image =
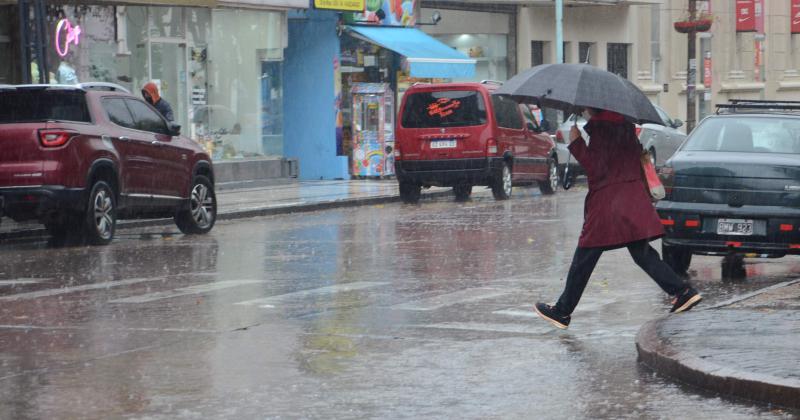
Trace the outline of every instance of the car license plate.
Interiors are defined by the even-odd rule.
[[[748,236],[753,234],[753,227],[754,225],[753,220],[739,219],[719,219],[718,222],[717,234],[724,235],[737,235]]]
[[[456,140],[434,140],[436,141],[431,141],[431,146],[430,144],[431,149],[453,148],[456,147]]]

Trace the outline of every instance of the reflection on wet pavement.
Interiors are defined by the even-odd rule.
[[[394,204],[220,223],[210,236],[188,237],[164,227],[127,231],[108,247],[51,247],[40,241],[0,243],[0,418],[193,418],[334,417],[606,418],[679,417],[710,418],[790,417],[790,413],[708,395],[661,378],[637,364],[633,338],[641,324],[668,311],[667,297],[635,266],[625,250],[604,254],[567,331],[556,331],[534,316],[531,305],[537,299],[554,300],[560,290],[581,227],[584,186],[546,198],[533,189],[519,189],[514,199],[498,203],[479,191],[473,200],[460,204],[444,198],[417,205]],[[799,259],[747,260],[748,279],[722,283],[718,258],[695,257],[690,275],[711,304],[800,275]]]

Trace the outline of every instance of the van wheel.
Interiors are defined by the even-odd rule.
[[[691,250],[686,248],[666,245],[662,243],[662,260],[677,274],[683,275],[686,274],[691,262],[692,256]]]
[[[209,232],[213,227],[215,223],[217,214],[217,205],[214,187],[208,178],[202,175],[198,175],[194,177],[188,208],[180,210],[174,217],[176,225],[183,234],[204,234]]]
[[[410,183],[402,182],[399,186],[400,197],[404,203],[409,204],[415,204],[419,201],[421,194],[421,187],[422,186]]]
[[[115,232],[116,218],[116,204],[114,190],[104,181],[100,180],[95,182],[90,192],[88,201],[84,216],[84,221],[83,226],[87,242],[93,245],[108,245],[112,240]]]
[[[460,184],[453,187],[453,191],[455,195],[457,201],[464,201],[468,200],[471,194],[472,190],[472,185],[464,184]]]
[[[552,157],[548,166],[548,179],[543,181],[538,182],[540,190],[544,195],[550,195],[554,194],[558,186],[559,180],[559,172],[557,160],[555,157]]]
[[[496,200],[506,200],[511,196],[512,190],[512,181],[511,170],[507,162],[503,162],[502,169],[499,177],[494,178],[491,186],[493,195]]]

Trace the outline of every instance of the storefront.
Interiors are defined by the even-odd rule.
[[[422,26],[424,32],[476,61],[474,77],[454,80],[463,81],[474,81],[489,80],[504,81],[514,75],[515,63],[515,54],[508,53],[515,50],[516,35],[513,29],[516,21],[516,7],[500,5],[487,6],[478,4],[447,2],[427,2],[421,12],[421,21],[435,23]],[[469,26],[463,23],[470,22]]]
[[[341,102],[342,140],[338,153],[348,157],[351,176],[391,176],[393,165],[391,154],[393,142],[393,123],[405,91],[416,82],[437,82],[457,80],[468,80],[474,77],[476,60],[428,35],[418,28],[419,6],[417,0],[407,0],[400,2],[368,2],[362,12],[344,14],[345,27],[341,37]]]
[[[137,5],[94,5],[46,6],[43,22],[44,38],[30,53],[30,73],[35,82],[40,78],[49,83],[71,84],[93,81],[111,82],[124,86],[136,94],[147,81],[154,81],[160,88],[162,95],[172,106],[176,120],[183,128],[183,133],[202,143],[217,162],[283,156],[283,56],[287,41],[286,12],[254,0],[241,4],[202,0],[198,1],[170,2],[196,5],[201,7]],[[0,61],[15,63],[0,70],[0,83],[19,83],[23,81],[19,40],[26,32],[19,29],[17,6],[0,6]],[[31,30],[37,32],[35,10],[31,7]],[[43,51],[43,60],[36,59],[39,51]]]

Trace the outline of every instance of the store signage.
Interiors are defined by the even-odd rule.
[[[711,54],[707,53],[703,61],[703,84],[706,89],[711,89],[712,83],[712,63]]]
[[[752,32],[756,30],[755,19],[755,0],[736,0],[736,32]]]
[[[55,36],[55,44],[56,50],[59,56],[63,57],[68,56],[70,44],[78,45],[80,40],[81,31],[81,27],[78,25],[73,26],[68,19],[61,19],[57,24]]]
[[[800,33],[800,0],[791,0],[791,33]]]
[[[754,0],[755,27],[755,31],[760,34],[764,33],[765,0]]]
[[[448,98],[441,98],[427,106],[427,111],[429,116],[437,116],[443,118],[453,114],[461,105],[461,101]]]
[[[344,13],[345,23],[350,24],[364,24],[382,26],[395,26],[414,27],[417,22],[417,17],[419,9],[419,0],[365,0],[365,4],[361,12]]]
[[[314,0],[314,7],[317,9],[321,9],[345,11],[350,11],[359,12],[364,10],[365,6],[365,0]]]

